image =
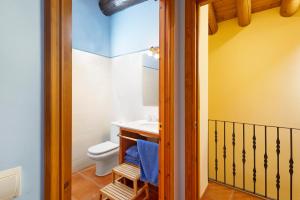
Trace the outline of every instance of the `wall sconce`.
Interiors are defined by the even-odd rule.
[[[159,47],[149,47],[151,48],[147,51],[147,55],[149,56],[153,56],[155,59],[159,59]]]

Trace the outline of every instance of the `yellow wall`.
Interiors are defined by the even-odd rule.
[[[219,119],[236,120],[288,126],[295,127],[300,127],[300,35],[300,11],[294,17],[286,18],[280,17],[278,9],[274,9],[259,13],[253,15],[251,24],[244,28],[238,26],[236,20],[227,21],[219,24],[219,30],[217,34],[209,37],[209,117],[212,119]]]
[[[236,19],[223,22],[219,24],[219,31],[214,35],[209,37],[209,118],[213,119],[237,121],[300,128],[300,12],[293,16],[288,18],[280,17],[278,8],[252,15],[252,21],[249,26],[242,28],[237,25]],[[281,133],[282,144],[281,161],[280,163],[282,179],[281,180],[282,192],[281,197],[287,200],[288,186],[288,164],[289,154],[288,133]],[[275,175],[276,171],[275,162],[275,130],[270,130],[268,135],[269,139],[268,145],[269,161],[269,185],[268,189],[270,194],[275,195]],[[263,163],[263,131],[262,129],[257,132],[258,138],[257,156],[259,160],[258,165],[258,187],[259,193],[263,191],[264,182]],[[247,164],[246,172],[249,179],[247,182],[247,189],[252,190],[252,171],[253,165],[251,137],[252,132],[250,127],[247,127],[247,140],[249,144],[247,146]],[[295,177],[300,175],[300,156],[300,152],[296,150],[296,145],[300,143],[300,136],[295,136],[294,143],[295,156]],[[213,135],[210,135],[210,155],[209,159],[210,165],[210,176],[214,177],[214,168]],[[231,137],[226,139],[228,146],[228,174],[232,174],[232,158]],[[238,175],[239,177],[237,183],[241,186],[241,146],[240,142],[237,146]],[[218,151],[219,167],[221,171],[223,164],[222,153],[222,143],[223,139],[220,134],[219,139],[220,147]],[[300,191],[294,191],[294,197],[300,196]],[[295,186],[300,184],[299,180],[295,180]],[[237,135],[237,140],[241,140],[241,135]],[[218,129],[222,132],[222,124]],[[227,181],[233,181],[229,176]],[[220,173],[220,179],[224,175]],[[227,131],[230,132],[230,126]],[[241,131],[240,127],[237,128]]]

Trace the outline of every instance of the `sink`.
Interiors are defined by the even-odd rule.
[[[158,125],[154,124],[149,124],[143,123],[145,124],[140,124],[141,128],[142,127],[148,128],[146,127],[151,128],[155,128],[159,125],[157,124]]]
[[[141,123],[137,126],[139,126],[141,130],[152,132],[158,132],[159,126],[158,122],[143,122],[145,123]]]
[[[158,122],[154,122],[142,121],[137,121],[138,124],[143,125],[150,125],[154,126],[158,125]]]
[[[159,125],[158,122],[141,122],[136,124],[139,126],[151,128],[158,128]]]
[[[120,127],[128,128],[136,130],[138,130],[151,133],[158,134],[159,134],[159,123],[157,122],[148,121],[144,120],[137,120],[139,121],[134,121],[125,123],[125,122],[119,124]]]

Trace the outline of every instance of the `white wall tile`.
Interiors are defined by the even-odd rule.
[[[91,165],[93,162],[86,154],[89,147],[96,144],[109,140],[110,126],[112,121],[129,121],[145,119],[150,115],[158,118],[158,106],[143,106],[142,75],[142,57],[143,53],[138,53],[130,54],[113,58],[108,58],[93,54],[73,49],[73,133],[72,137],[73,143],[73,153],[72,157],[73,167],[73,171],[77,171]]]
[[[73,159],[73,171],[76,171],[85,167],[91,164],[91,161],[86,154],[89,147],[96,144],[103,142],[109,139],[110,129],[110,125],[112,118],[112,111],[111,72],[110,59],[108,58],[92,54],[77,50],[73,50],[73,126]]]

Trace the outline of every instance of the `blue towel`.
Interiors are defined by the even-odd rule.
[[[126,155],[128,155],[134,158],[139,159],[139,157],[138,150],[136,145],[132,146],[126,150]]]
[[[128,163],[135,164],[133,165],[139,166],[140,162],[140,160],[135,158],[128,155],[125,155],[125,162]]]
[[[150,142],[143,140],[137,140],[137,146],[139,154],[140,162],[141,176],[140,180],[146,182],[148,182],[156,186],[158,185],[158,159],[159,161],[158,152],[158,144],[156,143]]]

